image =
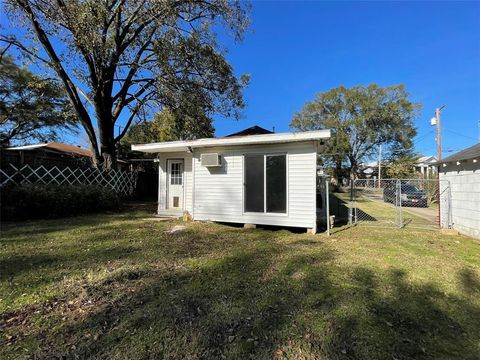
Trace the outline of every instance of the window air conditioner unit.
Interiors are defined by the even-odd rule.
[[[201,165],[205,167],[217,167],[221,166],[221,156],[217,153],[210,153],[206,154],[201,154]]]

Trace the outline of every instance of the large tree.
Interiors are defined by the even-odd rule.
[[[220,112],[225,116],[237,116],[244,105],[241,91],[247,78],[237,78],[224,56],[224,50],[217,41],[218,24],[223,25],[236,40],[240,40],[248,23],[247,11],[240,1],[218,0],[207,1],[185,0],[6,0],[13,18],[21,18],[27,31],[17,34],[3,34],[0,39],[8,46],[22,51],[38,64],[52,71],[62,83],[91,143],[96,160],[108,168],[116,163],[116,145],[127,132],[131,124],[149,111],[156,111],[165,107],[177,108],[182,99],[186,99],[206,113]],[[116,123],[121,123],[123,130],[115,137]],[[98,139],[95,130],[95,122],[98,128]]]
[[[29,140],[43,141],[53,141],[58,139],[65,130],[76,131],[76,119],[73,113],[63,88],[55,81],[37,76],[26,68],[19,66],[13,62],[12,58],[4,56],[0,61],[0,147],[9,146],[12,141],[25,142]]]
[[[290,125],[293,129],[304,130],[332,129],[332,138],[327,141],[325,152],[326,158],[334,165],[336,177],[342,177],[342,169],[346,168],[352,178],[356,176],[361,162],[377,153],[379,145],[384,145],[384,149],[408,149],[412,147],[412,140],[416,133],[414,120],[420,105],[411,101],[403,85],[381,87],[375,84],[367,86],[357,86],[350,88],[338,87],[317,95],[314,100],[306,103],[301,111],[295,113]]]
[[[214,129],[212,125],[212,119],[210,118],[199,109],[190,109],[185,113],[186,104],[179,109],[165,109],[155,115],[153,120],[134,124],[129,129],[127,133],[120,142],[119,149],[122,157],[142,157],[140,153],[133,155],[131,149],[131,144],[136,144],[180,140],[185,140],[212,137],[214,134]],[[152,156],[147,154],[147,158]]]

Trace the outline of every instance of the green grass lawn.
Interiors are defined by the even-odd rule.
[[[337,230],[330,238],[323,235],[295,234],[288,231],[248,230],[218,224],[188,223],[186,232],[170,234],[164,232],[178,222],[152,221],[144,211],[4,225],[1,233],[0,342],[0,358],[84,358],[88,357],[128,359],[163,358],[193,358],[388,359],[480,359],[480,242],[461,236],[448,236],[432,231],[384,229],[359,226]]]

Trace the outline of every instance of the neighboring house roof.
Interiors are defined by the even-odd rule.
[[[443,159],[437,162],[437,164],[444,163],[460,161],[464,160],[468,160],[476,158],[480,158],[480,143],[479,143],[472,146],[454,154]]]
[[[28,150],[26,151],[32,150],[43,147],[47,146],[48,143],[44,143],[40,144],[28,145],[23,146],[13,147],[6,148],[6,150],[19,151],[24,150]]]
[[[378,161],[371,161],[373,162],[364,163],[360,165],[363,169],[364,168],[378,167]],[[383,160],[382,163],[383,165]]]
[[[434,156],[421,156],[417,161],[417,165],[427,165],[435,163],[437,160],[438,159]]]
[[[256,125],[251,127],[250,127],[241,131],[224,136],[227,137],[246,136],[253,135],[273,134],[274,132],[266,129]]]
[[[156,143],[132,145],[132,150],[149,153],[166,152],[187,151],[191,151],[191,149],[200,148],[220,146],[234,146],[243,145],[266,144],[283,143],[326,139],[331,137],[330,130],[320,130],[316,131],[312,131],[292,133],[285,133],[244,136],[235,137],[213,138],[209,138],[193,140]]]
[[[7,148],[6,150],[15,151],[31,151],[39,149],[44,149],[53,151],[61,153],[65,153],[82,156],[88,157],[92,157],[93,155],[91,151],[82,148],[77,146],[62,143],[54,142],[49,142],[51,143],[46,143],[30,145],[14,147]]]

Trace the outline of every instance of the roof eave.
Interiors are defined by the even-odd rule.
[[[148,153],[179,152],[186,151],[194,149],[210,147],[229,146],[254,145],[282,143],[306,141],[317,141],[330,138],[331,134],[330,129],[326,130],[322,130],[305,132],[276,134],[254,135],[241,137],[219,138],[210,138],[194,140],[166,142],[162,143],[142,144],[132,145],[132,150]]]
[[[448,164],[461,163],[463,163],[471,161],[475,163],[478,163],[476,162],[480,161],[480,157],[469,157],[467,158],[452,159],[440,160],[430,165],[433,166],[440,166]]]

